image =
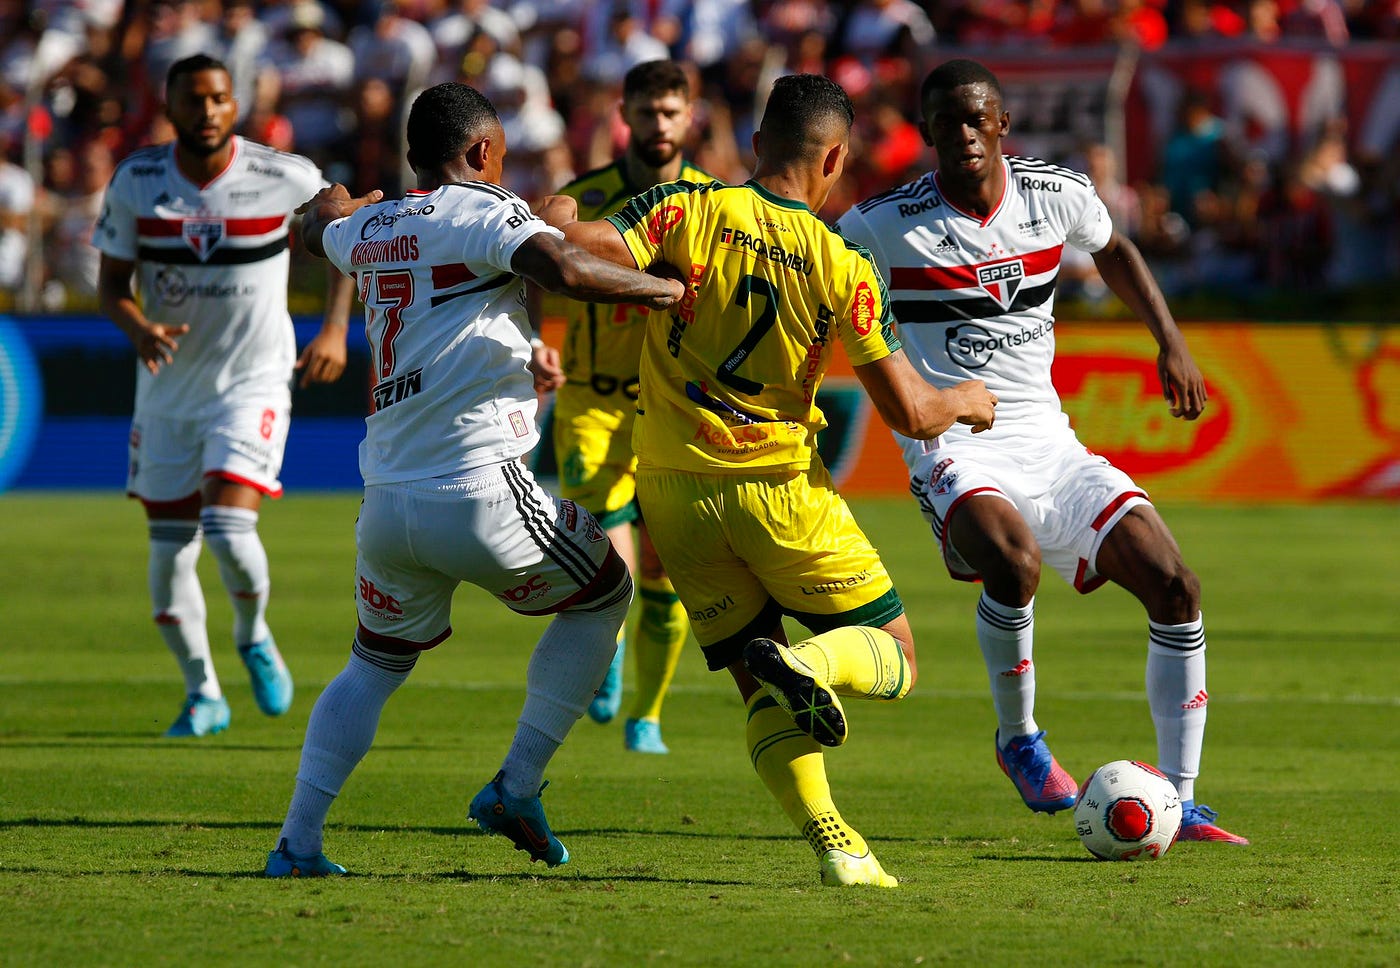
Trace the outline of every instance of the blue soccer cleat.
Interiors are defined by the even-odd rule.
[[[195,694],[187,697],[179,715],[165,733],[166,738],[199,737],[220,733],[228,728],[231,717],[230,707],[224,697],[208,698]]]
[[[659,722],[648,719],[636,719],[630,718],[625,721],[624,738],[626,751],[654,754],[669,754],[669,749],[663,741]]]
[[[796,725],[820,744],[829,747],[841,746],[847,738],[847,726],[839,699],[811,668],[794,655],[790,649],[771,639],[760,637],[750,641],[743,649],[743,662],[749,672],[793,719]]]
[[[308,857],[298,857],[289,851],[286,838],[282,838],[276,849],[269,853],[264,872],[264,876],[269,878],[342,876],[347,873],[346,868],[328,860],[322,852]]]
[[[238,652],[249,674],[255,701],[262,712],[270,717],[284,714],[290,707],[293,695],[293,681],[271,635],[261,641],[238,646]]]
[[[604,724],[611,722],[620,710],[623,688],[622,682],[625,648],[625,641],[619,641],[616,652],[604,678],[587,710],[588,716],[597,723]]]
[[[1182,801],[1182,820],[1180,829],[1176,839],[1180,841],[1217,842],[1243,846],[1250,844],[1247,839],[1229,832],[1214,824],[1218,814],[1208,806],[1196,804],[1194,800]]]
[[[1076,782],[1056,761],[1044,740],[1045,731],[1041,730],[1031,735],[1012,738],[1004,747],[1000,745],[999,732],[996,738],[996,758],[1001,769],[1013,782],[1026,805],[1034,811],[1052,814],[1060,810],[1072,808],[1076,803],[1078,788]]]
[[[517,798],[505,792],[502,783],[503,772],[499,772],[471,801],[468,815],[485,833],[506,836],[517,849],[528,853],[532,861],[542,860],[551,868],[566,864],[569,859],[568,850],[553,834],[545,818],[539,797]],[[547,783],[539,788],[542,793]]]

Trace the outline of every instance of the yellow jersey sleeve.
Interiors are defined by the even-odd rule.
[[[753,181],[741,186],[675,182],[637,196],[608,220],[618,229],[639,267],[665,262],[679,269],[689,290],[676,311],[652,316],[646,328],[642,351],[641,390],[633,442],[639,461],[665,467],[714,473],[764,472],[809,467],[815,448],[815,436],[827,423],[814,398],[838,342],[855,366],[876,361],[899,348],[883,284],[866,251],[833,232],[803,204],[774,195]]]
[[[642,339],[649,312],[647,307],[627,304],[598,304],[567,300],[564,309],[566,325],[561,363],[567,380],[576,386],[616,387],[630,385],[638,376]],[[560,193],[578,200],[579,220],[590,221],[601,219],[618,211],[640,190],[627,179],[624,167],[619,161],[587,173],[560,189]],[[713,176],[685,160],[681,166],[680,179],[698,184],[714,181]]]

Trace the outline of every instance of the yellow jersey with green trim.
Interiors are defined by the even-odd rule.
[[[566,328],[560,362],[567,381],[576,385],[592,385],[598,376],[596,390],[605,395],[632,384],[637,376],[643,335],[649,311],[646,307],[626,304],[596,304],[568,300],[565,316]],[[629,182],[622,160],[584,174],[558,191],[577,200],[580,220],[599,220],[620,210],[627,200],[645,190]],[[713,176],[683,159],[679,179],[698,184],[713,182]]]
[[[743,185],[669,183],[637,196],[609,220],[621,233],[639,268],[665,261],[683,272],[688,290],[675,311],[651,316],[643,343],[640,394],[632,442],[640,464],[703,473],[761,473],[810,467],[815,449],[815,435],[827,424],[814,399],[839,342],[855,367],[882,359],[900,348],[883,282],[868,251],[832,230],[804,204],[774,195],[752,180]]]

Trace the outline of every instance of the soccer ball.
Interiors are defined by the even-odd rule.
[[[1102,860],[1155,860],[1166,854],[1179,832],[1182,816],[1180,800],[1173,783],[1153,767],[1138,761],[1117,760],[1100,767],[1091,774],[1079,790],[1074,813],[1077,834],[1090,853]]]

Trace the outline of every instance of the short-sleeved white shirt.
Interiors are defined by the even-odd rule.
[[[287,392],[295,359],[295,337],[287,305],[288,266],[288,228],[294,210],[327,183],[311,161],[236,137],[229,166],[204,186],[193,183],[177,168],[173,143],[141,149],[120,162],[108,187],[92,244],[110,257],[137,262],[137,285],[143,311],[150,321],[172,325],[189,324],[172,362],[153,376],[137,361],[136,411],[198,418],[229,403],[230,398],[280,386]]]
[[[941,194],[936,171],[856,205],[840,218],[837,228],[844,236],[869,248],[887,284],[900,339],[915,366],[931,384],[945,388],[966,379],[982,379],[998,397],[997,426],[1002,427],[1021,419],[1044,420],[1060,412],[1060,401],[1050,378],[1054,352],[1054,295],[1064,245],[1095,253],[1108,243],[1113,227],[1109,214],[1086,175],[1028,157],[1007,156],[1005,195],[985,218],[958,210]],[[900,439],[901,446],[923,453],[924,445]],[[968,434],[969,427],[957,424],[947,434]]]
[[[510,267],[517,246],[539,232],[563,235],[532,214],[522,198],[503,188],[482,182],[447,185],[430,192],[411,191],[405,198],[367,206],[327,227],[322,240],[328,258],[338,269],[354,277],[366,309],[366,333],[371,349],[371,408],[359,457],[366,485],[392,483],[456,474],[490,463],[514,459],[530,451],[538,441],[534,381],[527,369],[530,351],[523,281]]]

